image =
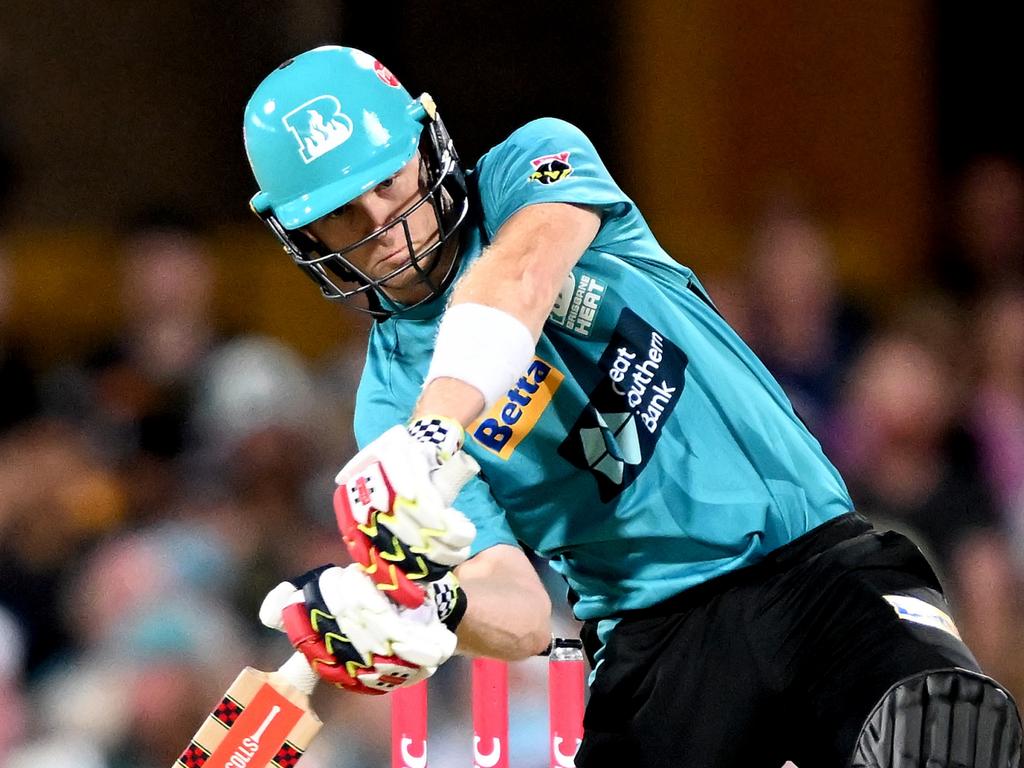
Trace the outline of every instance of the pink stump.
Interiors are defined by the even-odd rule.
[[[508,669],[505,662],[484,658],[475,658],[472,667],[472,704],[474,739],[474,768],[508,768],[509,763],[508,754]]]
[[[391,693],[391,710],[392,768],[427,768],[427,725],[428,719],[427,696],[427,685],[425,681],[407,688],[400,688]]]
[[[585,663],[581,645],[578,640],[556,640],[549,657],[550,768],[572,768],[583,734]]]

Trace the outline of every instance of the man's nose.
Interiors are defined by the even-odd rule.
[[[364,215],[370,232],[377,230],[393,221],[393,205],[376,194],[372,189],[361,201]]]

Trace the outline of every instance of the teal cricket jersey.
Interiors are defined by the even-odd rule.
[[[461,271],[471,266],[507,218],[526,205],[544,202],[576,203],[594,208],[603,216],[600,231],[565,282],[530,365],[503,398],[467,430],[466,448],[482,467],[482,475],[465,487],[455,503],[477,525],[474,553],[500,543],[524,543],[548,560],[580,597],[574,611],[580,619],[610,617],[623,610],[646,607],[714,577],[751,563],[853,506],[844,483],[768,371],[715,310],[691,270],[675,262],[659,246],[637,208],[614,183],[588,139],[577,128],[554,118],[528,123],[482,157],[472,175],[478,192],[476,223],[463,233]],[[360,446],[409,418],[428,367],[446,296],[374,325],[357,399],[355,429]]]

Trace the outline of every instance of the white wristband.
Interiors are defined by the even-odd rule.
[[[439,328],[432,359],[424,384],[424,388],[434,379],[448,377],[460,380],[480,391],[485,401],[485,411],[505,394],[526,370],[534,355],[535,343],[532,333],[521,321],[503,310],[477,303],[460,303],[452,306],[446,311]]]

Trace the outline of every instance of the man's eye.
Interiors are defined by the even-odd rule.
[[[393,186],[395,182],[395,177],[390,178],[386,179],[379,184],[378,185],[378,189],[387,189]]]
[[[346,214],[349,206],[345,205],[327,214],[326,219],[335,219],[340,218]]]

